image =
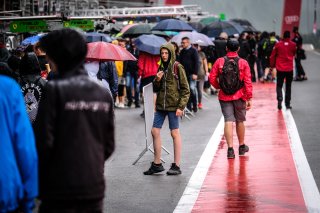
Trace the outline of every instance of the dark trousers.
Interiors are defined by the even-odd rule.
[[[277,70],[277,75],[277,88],[276,86],[277,98],[278,102],[282,102],[283,100],[282,88],[284,83],[284,79],[286,80],[285,93],[285,104],[286,106],[290,106],[291,96],[291,87],[293,79],[293,71],[286,72]]]
[[[103,211],[103,199],[97,199],[93,200],[75,200],[67,201],[63,200],[59,201],[53,200],[55,201],[49,200],[42,200],[39,210],[39,213],[102,213]]]
[[[251,76],[252,82],[256,82],[256,76],[254,68],[254,65],[256,60],[254,55],[250,55],[248,58],[248,62],[250,67]]]
[[[305,75],[305,73],[301,63],[301,59],[299,58],[295,58],[296,72],[297,77],[304,77]]]
[[[197,86],[196,88],[197,83],[196,80],[192,80],[190,75],[189,80],[190,96],[189,100],[187,104],[187,108],[191,111],[192,110],[197,111]]]

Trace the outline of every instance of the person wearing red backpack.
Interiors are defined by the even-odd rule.
[[[246,110],[249,110],[252,106],[252,85],[250,67],[247,61],[238,56],[239,46],[239,41],[231,39],[227,41],[227,55],[218,59],[213,66],[209,76],[209,80],[212,86],[219,90],[219,94],[218,96],[225,122],[224,134],[228,145],[227,158],[230,159],[236,158],[233,147],[233,122],[236,122],[236,130],[239,142],[239,156],[243,156],[249,151],[249,147],[244,143],[245,129],[244,121],[246,120]]]

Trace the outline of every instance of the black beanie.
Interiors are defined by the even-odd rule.
[[[42,37],[40,40],[40,46],[53,61],[56,65],[59,72],[63,74],[64,73],[74,69],[78,67],[84,63],[87,52],[87,46],[86,42],[84,38],[80,33],[72,29],[66,28],[59,30],[55,30]]]

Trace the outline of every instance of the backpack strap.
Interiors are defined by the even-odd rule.
[[[174,77],[177,81],[178,86],[178,90],[180,90],[180,81],[178,67],[180,63],[177,61],[175,61],[173,67],[173,73]]]

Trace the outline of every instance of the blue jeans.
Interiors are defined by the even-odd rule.
[[[135,76],[132,76],[130,72],[127,72],[126,75],[126,87],[128,102],[131,103],[133,102],[132,91],[133,88],[134,92],[134,100],[136,105],[139,105],[139,87],[137,85],[137,80]]]
[[[176,116],[176,112],[174,111],[156,111],[154,115],[153,127],[155,128],[159,128],[161,129],[165,119],[168,114],[169,123],[169,126],[170,130],[177,129],[179,129],[179,117]]]
[[[190,96],[189,100],[187,104],[187,108],[190,110],[197,110],[197,104],[198,100],[197,99],[197,84],[196,80],[192,80],[190,75],[189,79],[190,95]]]

